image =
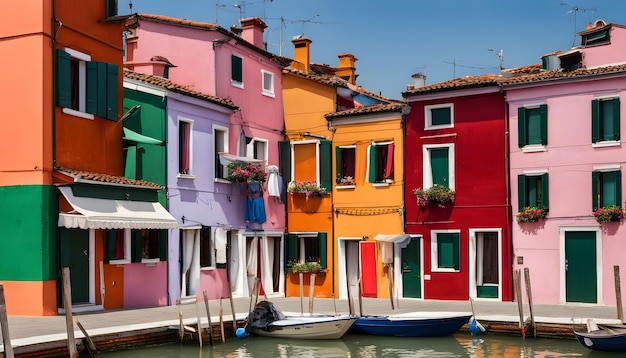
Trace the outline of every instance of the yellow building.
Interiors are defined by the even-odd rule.
[[[333,156],[335,184],[332,189],[334,234],[333,240],[336,244],[336,261],[339,298],[353,298],[360,294],[366,297],[385,297],[396,296],[398,288],[402,286],[399,282],[394,285],[393,277],[401,279],[400,252],[404,246],[411,243],[411,238],[404,234],[404,174],[403,169],[404,133],[403,126],[408,107],[402,103],[392,103],[364,106],[355,109],[326,114],[328,125],[333,133]]]
[[[300,292],[300,275],[293,273],[296,263],[316,262],[323,272],[316,275],[314,296],[319,297],[335,297],[338,289],[337,252],[339,248],[335,239],[332,194],[335,183],[332,148],[333,132],[328,125],[326,114],[373,104],[386,103],[391,101],[356,86],[355,56],[345,53],[339,55],[339,68],[310,63],[310,46],[312,41],[302,36],[292,41],[295,47],[294,58],[290,66],[284,69],[282,78],[285,124],[287,140],[279,144],[281,174],[287,190],[286,194],[288,231],[285,243],[285,262],[287,269],[285,296],[298,296]],[[304,285],[309,286],[310,273],[304,273]]]

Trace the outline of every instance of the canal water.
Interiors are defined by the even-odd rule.
[[[105,358],[177,357],[182,358],[192,357],[197,358],[300,358],[326,357],[331,358],[349,357],[354,358],[396,357],[417,358],[445,358],[460,357],[483,358],[493,357],[502,358],[523,358],[582,357],[597,358],[622,357],[626,354],[598,352],[586,349],[573,339],[522,338],[518,336],[484,335],[476,337],[463,333],[458,333],[453,336],[432,338],[383,337],[365,335],[347,334],[342,340],[287,340],[283,339],[251,336],[243,339],[230,339],[223,343],[219,341],[212,348],[207,341],[202,349],[192,343],[178,344],[169,344],[126,351],[99,354],[98,357]]]

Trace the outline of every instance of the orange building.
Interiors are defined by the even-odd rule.
[[[58,282],[62,266],[71,268],[72,304],[95,308],[104,306],[105,291],[102,283],[107,282],[101,267],[108,260],[107,245],[115,250],[115,243],[120,243],[118,252],[130,258],[131,229],[174,227],[167,212],[156,203],[158,186],[123,178],[122,135],[122,35],[127,27],[126,18],[117,16],[117,0],[74,1],[70,0],[46,1],[3,1],[0,6],[0,52],[11,56],[2,56],[0,63],[4,69],[2,80],[3,115],[0,139],[0,212],[4,224],[0,226],[0,283],[4,284],[8,313],[15,315],[55,315],[61,307],[61,286]],[[149,207],[159,214],[149,219],[145,207]],[[118,207],[126,207],[129,211],[123,216]],[[142,219],[151,224],[136,224]],[[117,285],[117,290],[124,290],[124,285]]]
[[[355,56],[345,53],[339,55],[339,68],[310,63],[310,48],[312,41],[302,36],[292,41],[295,48],[293,63],[283,71],[283,93],[285,124],[287,140],[279,144],[281,174],[288,192],[286,196],[288,232],[285,247],[285,261],[288,271],[286,278],[286,296],[298,296],[300,292],[300,276],[292,272],[299,271],[294,263],[318,262],[324,272],[316,275],[314,296],[319,297],[332,297],[337,295],[338,281],[337,262],[344,262],[337,257],[338,248],[334,231],[333,198],[332,194],[335,183],[332,152],[333,131],[329,127],[324,115],[342,110],[389,101],[385,98],[374,94],[356,86]],[[304,273],[304,285],[308,287],[310,274]]]

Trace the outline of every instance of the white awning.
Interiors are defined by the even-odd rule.
[[[59,213],[58,227],[92,229],[173,229],[178,228],[177,220],[158,202],[116,200],[74,196],[71,186],[62,186],[58,188],[74,210],[68,213]]]
[[[411,237],[410,235],[402,234],[398,235],[398,234],[395,235],[379,234],[374,237],[375,242],[376,241],[385,242],[397,243],[401,245],[401,246],[405,246],[407,244]]]
[[[389,264],[393,263],[393,243],[397,244],[402,248],[406,247],[410,241],[411,236],[406,234],[394,235],[379,234],[374,237],[375,241],[381,242],[381,257],[383,264]]]
[[[233,162],[255,163],[261,163],[265,162],[263,160],[247,157],[237,156],[232,154],[224,153],[218,153],[221,165],[227,165]]]

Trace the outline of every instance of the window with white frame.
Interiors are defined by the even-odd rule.
[[[165,259],[165,250],[166,241],[161,230],[151,229],[111,229],[106,231],[106,258],[109,264],[122,264],[134,262],[158,262]]]
[[[268,141],[264,139],[253,138],[247,146],[247,156],[252,158],[261,160],[266,161],[268,154]]]
[[[547,145],[548,137],[548,108],[546,104],[539,105],[535,105],[518,108],[518,145],[521,149],[526,146],[533,146],[537,147]]]
[[[186,120],[179,120],[179,127],[178,125],[179,133],[179,174],[188,175],[192,174],[191,170],[192,160],[192,130],[193,122]]]
[[[272,97],[274,97],[275,93],[274,92],[274,74],[270,72],[263,70],[261,70],[262,78],[262,94]]]
[[[455,272],[460,270],[460,231],[431,231],[431,259],[432,265],[431,270],[434,272]]]
[[[592,100],[592,143],[615,141],[620,141],[620,101],[618,97],[614,97],[612,98],[602,98]]]
[[[231,57],[231,85],[238,87],[243,88],[243,61],[242,57],[233,54]]]
[[[355,178],[356,156],[356,146],[336,146],[336,184],[339,185],[347,185],[345,186],[355,185]]]
[[[63,113],[69,114],[88,119],[94,119],[94,114],[114,121],[118,121],[118,69],[116,65],[102,62],[92,61],[91,56],[87,54],[68,48],[56,49],[55,90],[57,105],[63,107]]]
[[[226,179],[228,173],[227,164],[222,164],[220,161],[219,153],[228,153],[228,127],[214,126],[213,129],[214,145],[214,149],[215,157],[214,155],[215,169],[215,179]]]
[[[614,166],[596,167],[592,173],[592,210],[595,211],[599,208],[615,205],[622,207],[622,187],[621,183],[622,175],[619,165]]]
[[[368,182],[373,183],[389,183],[394,181],[394,142],[377,142],[371,144],[368,149],[368,166],[367,170],[368,176]]]
[[[434,145],[423,145],[423,187],[426,189],[431,187],[436,184],[442,185],[454,190],[455,188],[455,177],[454,173],[455,169],[454,158],[455,155],[454,144],[438,144]]]
[[[298,233],[300,234],[291,233],[287,235],[287,240],[285,244],[285,250],[286,264],[289,265],[293,263],[318,262],[324,268],[326,268],[327,262],[327,249],[328,245],[327,233],[321,232],[316,233]]]
[[[452,128],[454,125],[454,104],[450,103],[445,104],[429,105],[424,107],[425,109],[425,130],[431,130],[445,128]]]

